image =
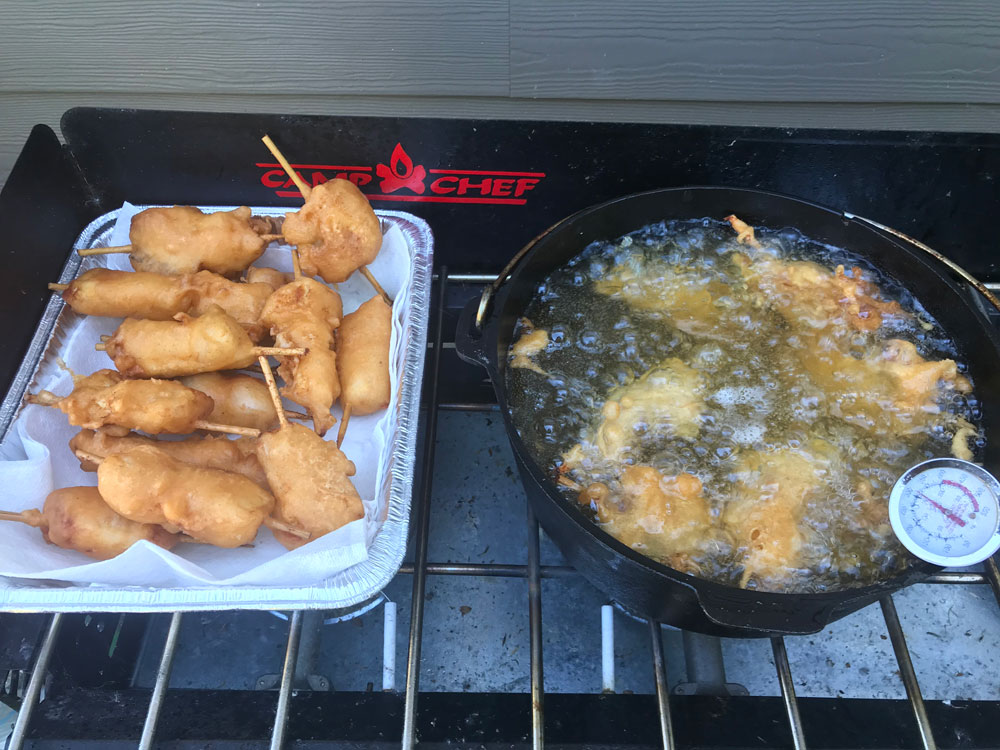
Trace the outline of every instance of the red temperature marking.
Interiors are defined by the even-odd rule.
[[[916,493],[929,502],[934,507],[944,514],[948,519],[962,527],[966,526],[966,522],[957,515],[937,502],[922,493]]]
[[[947,479],[940,482],[942,484],[958,488],[969,498],[973,505],[974,511],[978,512],[980,508],[976,498],[970,490],[960,483]]]

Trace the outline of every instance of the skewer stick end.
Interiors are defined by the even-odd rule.
[[[57,283],[48,283],[48,289],[52,291],[63,291],[69,288],[69,284]]]
[[[6,511],[0,510],[0,521],[10,521],[23,523],[38,528],[43,527],[47,525],[41,512],[36,509],[29,509],[21,512]]]
[[[107,254],[122,254],[131,253],[132,249],[132,245],[126,245],[122,246],[118,246],[91,248],[86,248],[78,250],[78,254],[82,257]]]
[[[265,356],[261,355],[258,358],[278,419],[280,427],[283,429],[288,426],[288,419],[283,408],[277,386],[270,365]]]
[[[262,141],[300,191],[304,199],[308,199],[311,193],[311,188],[292,167],[291,165],[277,147],[269,136],[266,134],[262,137]]]
[[[392,300],[376,279],[367,266],[362,266],[360,270],[362,274],[366,278],[376,291],[391,308],[392,305]]]
[[[352,409],[352,405],[349,403],[345,404],[343,414],[339,428],[336,443],[338,448],[340,448],[343,442],[351,415]]]
[[[106,344],[103,342],[99,343],[95,343],[95,350],[98,351],[106,351]]]
[[[263,347],[254,347],[253,351],[258,357],[267,356],[301,356],[307,354],[308,348]]]
[[[259,437],[261,430],[254,428],[216,423],[203,420],[198,420],[193,423],[193,428],[211,431],[239,435],[245,437]]]
[[[273,530],[279,530],[302,539],[309,539],[312,535],[303,529],[287,524],[271,517],[267,517],[264,521],[264,525]]]

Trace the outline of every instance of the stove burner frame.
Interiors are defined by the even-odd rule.
[[[443,709],[434,693],[420,694],[420,667],[426,582],[429,575],[526,578],[530,632],[530,737],[522,738],[535,750],[545,747],[546,695],[543,688],[542,609],[541,579],[578,575],[571,567],[539,564],[539,526],[531,511],[527,510],[528,543],[526,564],[435,563],[427,560],[434,472],[425,471],[414,499],[415,561],[400,568],[400,573],[414,576],[405,682],[402,701],[401,732],[401,748],[412,750],[418,741],[419,700],[432,703],[435,713]],[[445,319],[450,284],[486,284],[494,277],[480,274],[457,274],[451,277],[443,266],[435,276],[436,288],[425,396],[429,399],[422,466],[433,467],[439,410],[489,410],[488,404],[443,402],[440,393],[442,351],[447,347]],[[892,596],[887,596],[879,602],[921,748],[931,750],[937,747],[928,707],[923,698]],[[21,750],[26,744],[65,615],[53,614],[48,620],[9,744],[9,750]],[[296,662],[302,640],[304,611],[290,612],[286,649],[268,745],[274,750],[288,746]],[[797,750],[808,747],[802,705],[812,702],[823,704],[828,699],[797,699],[783,636],[770,639],[786,726],[783,740]],[[172,613],[137,747],[146,750],[155,747],[158,722],[167,694],[183,613]],[[659,743],[667,750],[679,746],[676,717],[670,703],[692,698],[670,698],[660,623],[649,622],[651,661],[656,686],[655,705]],[[984,563],[984,572],[945,571],[930,577],[928,584],[989,584],[1000,605],[1000,569],[993,557]],[[377,711],[387,696],[375,694],[363,707]],[[561,705],[573,702],[573,696],[554,695],[551,700]],[[736,698],[748,702],[751,714],[755,704],[775,698]],[[521,696],[493,695],[507,704]],[[884,708],[877,708],[869,716],[886,715]],[[632,704],[648,696],[626,696]],[[890,701],[866,701],[875,704],[898,703]],[[997,704],[983,703],[996,709]]]

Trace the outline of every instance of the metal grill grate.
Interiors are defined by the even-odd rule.
[[[545,693],[543,687],[542,620],[542,579],[576,576],[574,569],[562,565],[540,565],[538,524],[529,508],[527,515],[528,537],[526,565],[427,562],[433,471],[427,470],[414,501],[415,562],[403,566],[399,573],[413,575],[409,645],[403,702],[402,750],[413,748],[417,741],[417,721],[419,712],[421,651],[426,583],[428,575],[526,578],[530,632],[530,740],[533,748],[541,748],[545,741]],[[439,273],[431,341],[432,353],[425,378],[429,396],[423,467],[433,467],[439,410],[489,408],[483,406],[442,401],[440,391],[441,357],[445,344],[445,308],[449,282],[484,283],[493,277],[460,274],[450,278],[445,267]],[[892,596],[881,599],[881,609],[923,749],[937,748],[934,735]],[[10,750],[22,750],[43,691],[43,687],[64,616],[52,614],[38,650],[9,745]],[[291,613],[284,659],[277,696],[270,748],[285,747],[297,660],[305,615],[299,611]],[[138,746],[143,749],[154,748],[158,719],[167,693],[183,614],[172,614]],[[656,705],[663,748],[674,748],[676,744],[660,623],[648,623]],[[791,743],[796,749],[808,746],[783,637],[770,640]],[[987,560],[984,573],[946,571],[930,577],[929,584],[989,584],[1000,603],[1000,572],[994,560]],[[604,687],[613,689],[613,662],[605,657]],[[610,652],[609,644],[605,644],[605,656]]]

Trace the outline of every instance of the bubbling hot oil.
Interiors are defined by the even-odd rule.
[[[846,403],[804,367],[801,353],[817,346],[747,284],[736,257],[749,249],[738,244],[728,224],[708,219],[654,224],[612,242],[595,242],[541,284],[524,317],[549,332],[549,346],[532,360],[542,372],[508,367],[507,388],[515,427],[540,464],[557,474],[567,452],[593,434],[609,395],[672,358],[699,373],[701,408],[694,436],[679,436],[675,424],[637,422],[634,437],[617,457],[590,451],[571,476],[583,485],[598,481],[619,494],[625,467],[650,465],[667,478],[686,472],[700,479],[709,511],[711,541],[685,557],[687,571],[721,583],[778,591],[825,591],[869,584],[893,576],[912,561],[888,526],[887,497],[894,481],[907,467],[932,457],[949,455],[957,418],[978,424],[978,406],[970,393],[946,392],[938,402],[940,413],[901,435],[875,420],[875,429],[863,423],[867,411],[845,418]],[[779,570],[765,567],[748,579],[748,544],[728,520],[727,509],[761,489],[746,485],[754,457],[791,454],[810,459],[811,476],[796,479],[800,514],[792,531],[801,544]],[[885,300],[897,300],[906,314],[889,316],[876,332],[845,331],[838,343],[849,356],[864,358],[891,338],[912,342],[926,360],[958,359],[954,344],[906,290],[845,251],[816,243],[792,230],[758,235],[767,253],[779,260],[810,260],[830,270],[837,264],[862,267],[865,277],[876,282]],[[654,288],[670,273],[683,279],[679,292],[702,287],[713,290],[711,306],[691,297],[689,321],[647,305],[598,291],[601,282],[623,267]],[[677,567],[672,551],[649,541],[636,544],[620,524],[606,528],[646,555]],[[574,500],[578,492],[562,488]],[[776,505],[772,515],[785,513]]]

